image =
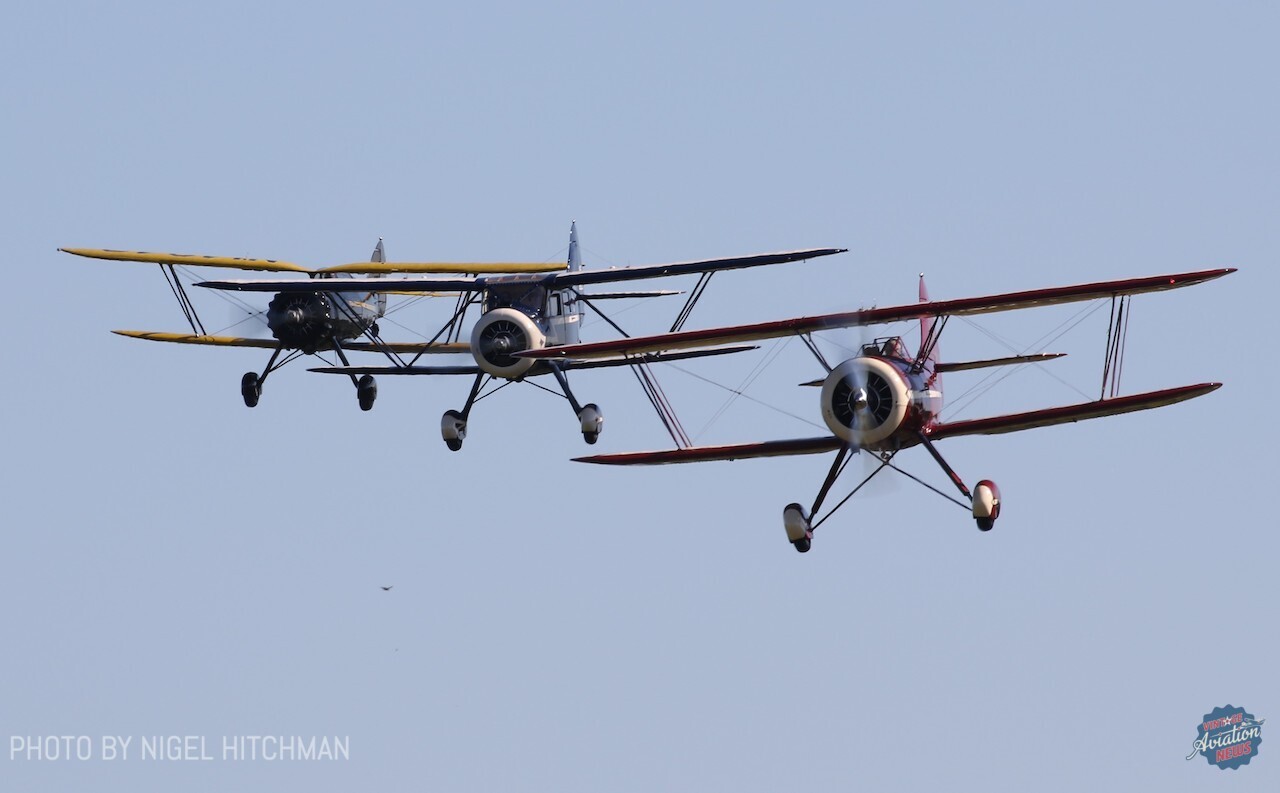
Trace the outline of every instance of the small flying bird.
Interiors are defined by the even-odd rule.
[[[384,591],[390,591],[393,587],[394,585],[390,586],[381,586],[380,588]]]

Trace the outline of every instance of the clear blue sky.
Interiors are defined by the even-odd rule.
[[[1276,523],[1273,328],[1280,201],[1275,7],[1262,3],[848,4],[208,4],[9,3],[0,14],[0,84],[5,112],[0,197],[7,244],[3,432],[4,553],[0,553],[0,786],[7,790],[505,790],[1202,789],[1225,773],[1239,790],[1277,789],[1280,741],[1238,772],[1185,761],[1200,717],[1225,703],[1280,719]],[[922,270],[936,298],[1229,265],[1241,272],[1211,285],[1136,300],[1125,374],[1127,391],[1221,379],[1220,392],[1170,409],[1000,438],[957,439],[944,449],[966,479],[995,478],[1006,496],[1000,526],[984,536],[959,509],[904,481],[840,512],[803,557],[784,542],[781,507],[812,498],[828,462],[820,457],[645,470],[598,469],[567,461],[585,450],[566,405],[530,387],[510,388],[477,407],[465,450],[451,455],[438,438],[439,413],[462,404],[465,380],[384,380],[377,408],[361,414],[347,384],[292,367],[273,376],[256,411],[239,403],[239,375],[264,363],[260,352],[185,348],[119,339],[109,329],[184,330],[182,318],[154,267],[73,259],[56,246],[92,246],[271,257],[317,265],[363,260],[381,235],[391,259],[559,259],[576,218],[591,267],[837,244],[851,253],[801,265],[718,275],[690,328],[909,301]],[[349,762],[31,762],[9,759],[9,735],[349,735]],[[658,371],[687,428],[706,443],[814,435],[815,427],[743,399],[708,426],[727,394],[669,366]],[[608,415],[600,452],[669,444],[627,371],[577,376],[578,394]],[[951,325],[941,347],[951,360],[1003,354],[984,331],[1026,346],[1074,314],[1058,308]],[[763,403],[818,420],[812,359],[792,341],[747,391]],[[959,415],[973,417],[1079,400],[1074,390],[1034,367],[1014,374]],[[1106,311],[1059,339],[1053,373],[1087,393],[1098,389]],[[683,367],[736,387],[772,348]],[[633,332],[665,329],[677,299],[618,315]],[[448,310],[439,303],[403,312],[407,340]],[[197,294],[211,326],[232,320],[220,300]],[[933,482],[939,474],[918,450],[900,459]],[[954,399],[980,376],[956,374],[946,384]]]

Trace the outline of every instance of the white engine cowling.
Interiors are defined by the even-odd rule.
[[[471,348],[473,356],[480,368],[488,374],[507,379],[518,379],[533,366],[534,360],[515,357],[514,353],[525,350],[540,349],[546,345],[546,338],[543,332],[529,316],[517,310],[509,308],[499,308],[488,312],[476,323],[471,335]]]
[[[837,437],[859,447],[871,448],[891,437],[905,419],[910,403],[909,387],[901,372],[891,364],[878,358],[864,356],[848,360],[835,368],[824,381],[821,394],[821,412],[828,426]]]

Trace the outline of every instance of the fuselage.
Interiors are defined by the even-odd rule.
[[[545,274],[529,274],[485,278],[483,299],[484,313],[473,328],[470,341],[472,354],[480,369],[491,376],[514,380],[551,371],[552,364],[514,357],[514,353],[526,350],[579,343],[581,319],[580,301],[575,290],[548,288]],[[569,272],[581,271],[582,263],[575,224],[571,229],[567,268]]]
[[[555,346],[578,343],[581,317],[574,292],[567,289],[549,289],[543,285],[544,278],[540,275],[526,276],[517,275],[486,279],[485,285],[484,306],[486,313],[495,309],[508,308],[521,312],[535,324],[545,337],[545,346]]]

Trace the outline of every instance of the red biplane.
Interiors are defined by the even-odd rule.
[[[1209,382],[1124,396],[1118,394],[1120,356],[1123,350],[1126,306],[1133,295],[1195,285],[1235,272],[1229,268],[1067,286],[953,300],[929,301],[922,276],[918,303],[819,316],[523,351],[517,356],[534,359],[585,361],[601,356],[639,356],[661,351],[705,348],[798,334],[828,372],[825,379],[807,384],[821,385],[820,412],[831,432],[830,436],[705,447],[689,446],[667,450],[608,454],[577,458],[581,462],[615,465],[654,465],[835,452],[834,460],[810,507],[789,503],[782,512],[787,538],[800,553],[810,550],[814,530],[880,471],[890,467],[970,510],[980,530],[989,531],[1001,512],[1001,493],[993,481],[981,480],[971,490],[939,453],[934,441],[965,435],[1006,433],[1165,406],[1207,394],[1222,384]],[[938,362],[938,342],[949,318],[1108,298],[1113,302],[1100,399],[1076,404],[980,419],[946,422],[939,419],[942,403],[941,375],[945,372],[1034,362],[1057,356],[1053,354],[1024,355],[960,363]],[[920,344],[913,355],[899,336],[863,345],[858,355],[833,366],[822,355],[810,334],[824,330],[882,324],[907,320],[920,320]],[[901,450],[923,445],[966,501],[954,499],[895,466],[892,460]],[[818,512],[854,453],[872,453],[876,467],[837,505],[819,519]]]

